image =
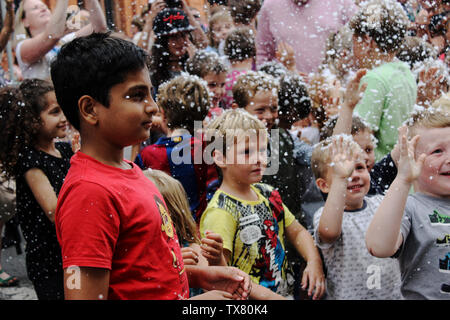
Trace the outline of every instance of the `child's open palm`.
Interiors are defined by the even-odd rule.
[[[355,165],[358,155],[350,145],[350,141],[346,140],[342,135],[337,139],[333,139],[333,140],[330,146],[331,150],[331,155],[332,163],[330,164],[333,175],[340,178],[346,178],[350,177],[355,167]]]
[[[292,71],[295,70],[296,66],[294,51],[294,49],[290,45],[285,42],[280,42],[277,47],[276,54],[275,52],[276,57],[287,69]]]
[[[400,155],[398,169],[398,176],[402,178],[406,183],[411,183],[419,177],[423,164],[425,158],[425,154],[421,154],[417,160],[415,158],[415,152],[419,138],[417,135],[410,140],[407,139],[407,126],[403,126],[399,128],[399,135],[398,142],[400,151]]]
[[[367,73],[367,69],[360,69],[351,80],[347,84],[344,96],[344,101],[349,108],[353,110],[359,102],[367,87],[367,83],[360,84],[362,77]]]

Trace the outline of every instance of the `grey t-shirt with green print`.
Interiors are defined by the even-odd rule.
[[[420,193],[415,193],[408,197],[402,222],[401,231],[404,240],[402,245],[396,255],[399,260],[402,277],[402,283],[401,290],[405,299],[430,299],[435,300],[450,299],[450,292],[446,293],[447,287],[444,285],[450,285],[450,199],[437,198]]]

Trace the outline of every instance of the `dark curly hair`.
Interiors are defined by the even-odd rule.
[[[160,36],[156,38],[151,50],[150,63],[150,73],[152,85],[157,88],[163,83],[168,81],[173,77],[169,71],[168,73],[169,65],[169,60],[170,56],[168,53],[168,46],[169,36]],[[178,62],[184,70],[185,64],[189,57],[188,52],[184,56],[180,57]]]
[[[229,0],[228,3],[229,10],[234,22],[237,24],[249,25],[252,21],[258,14],[260,10],[262,5],[261,0]]]
[[[0,89],[0,130],[2,133],[0,136],[0,165],[1,169],[4,173],[3,177],[7,180],[15,179],[17,175],[17,162],[20,154],[24,147],[30,146],[34,146],[37,140],[37,135],[42,125],[40,117],[40,113],[46,108],[47,102],[45,95],[49,92],[54,91],[52,84],[47,81],[36,79],[27,79],[22,82],[19,87],[13,87],[11,86]]]
[[[197,50],[192,57],[188,59],[185,66],[185,70],[190,74],[203,78],[209,74],[213,74],[217,75],[222,73],[226,73],[229,71],[229,67],[228,67],[223,59],[221,59],[217,53],[203,50]]]
[[[226,38],[224,47],[224,51],[230,61],[230,62],[243,61],[247,59],[254,58],[256,57],[256,45],[254,31],[247,27],[238,27],[233,30],[228,34]]]
[[[167,120],[167,126],[172,129],[182,128],[188,130],[194,136],[194,121],[201,121],[207,116],[209,108],[211,104],[209,93],[206,82],[197,76],[191,75],[179,75],[169,81],[162,84],[159,88],[157,99],[158,106],[164,110],[164,115]]]

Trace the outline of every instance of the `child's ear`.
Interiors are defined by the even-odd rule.
[[[80,98],[78,102],[78,106],[80,114],[80,118],[82,118],[90,124],[92,125],[96,125],[98,121],[97,107],[98,103],[97,101],[90,96],[86,95],[85,95]]]
[[[327,182],[324,178],[319,178],[317,179],[316,180],[316,184],[319,189],[324,193],[329,193],[330,188]]]
[[[368,37],[368,41],[367,39],[370,49],[374,50],[379,48],[376,42],[371,38],[367,36],[365,37]]]
[[[222,152],[221,152],[216,149],[213,152],[213,158],[214,162],[219,168],[223,169],[225,166],[225,158]]]
[[[235,109],[239,108],[238,104],[234,102],[233,102],[231,107],[233,108],[231,109]]]

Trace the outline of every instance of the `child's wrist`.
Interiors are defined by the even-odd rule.
[[[317,264],[318,265],[322,265],[322,261],[320,257],[314,257],[316,258],[312,258],[307,261],[307,265],[313,265]]]
[[[397,175],[396,179],[395,179],[397,182],[397,187],[399,187],[403,186],[407,188],[410,188],[414,180],[414,179],[400,175]]]

